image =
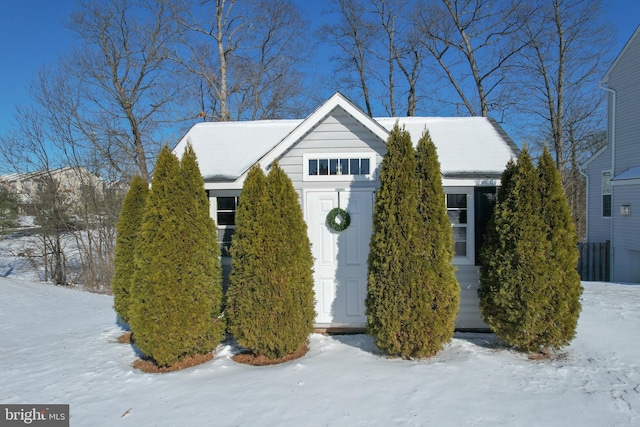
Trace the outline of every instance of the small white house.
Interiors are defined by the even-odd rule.
[[[378,175],[390,129],[398,122],[408,130],[415,144],[425,130],[429,131],[438,151],[447,206],[454,233],[457,276],[461,286],[461,303],[456,325],[457,329],[483,329],[488,327],[481,319],[477,295],[478,281],[477,253],[484,229],[492,209],[496,186],[509,159],[517,156],[520,151],[495,121],[482,117],[448,118],[408,117],[397,118],[371,118],[341,94],[337,93],[306,118],[301,120],[252,121],[244,122],[207,122],[194,125],[173,150],[180,157],[190,141],[197,155],[211,204],[211,214],[218,226],[220,242],[224,250],[231,243],[238,197],[248,170],[256,163],[266,170],[276,158],[291,179],[297,191],[307,225],[315,262],[316,328],[361,328],[366,326],[365,304],[367,281],[367,262],[375,192],[379,184]],[[346,230],[337,233],[329,229],[326,222],[327,212],[336,207],[347,209],[352,222]]]

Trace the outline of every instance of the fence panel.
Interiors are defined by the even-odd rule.
[[[578,264],[578,271],[582,281],[610,281],[610,242],[600,243],[587,242],[585,243],[579,243],[580,258]]]

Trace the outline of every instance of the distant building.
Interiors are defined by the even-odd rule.
[[[81,167],[65,167],[56,169],[39,171],[28,173],[15,173],[0,176],[0,185],[17,195],[22,213],[27,215],[34,214],[34,206],[47,197],[55,194],[64,196],[65,203],[72,205],[81,202],[83,191],[91,191],[100,196],[104,193],[104,184],[100,177]]]

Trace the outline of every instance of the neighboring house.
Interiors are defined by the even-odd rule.
[[[8,189],[18,196],[20,208],[24,214],[33,214],[33,206],[43,197],[55,191],[64,196],[65,201],[69,203],[80,203],[83,189],[90,188],[99,194],[103,193],[103,182],[98,176],[81,167],[64,167],[62,168],[25,173],[15,173],[0,176],[0,185]]]
[[[238,197],[248,170],[257,163],[266,171],[276,159],[291,179],[298,193],[312,245],[316,302],[316,328],[335,327],[360,328],[366,326],[365,305],[367,282],[367,261],[372,224],[372,214],[380,167],[390,129],[398,122],[410,132],[414,145],[427,129],[436,145],[440,161],[447,206],[454,233],[457,276],[461,286],[461,303],[456,325],[459,329],[487,328],[480,315],[477,293],[479,279],[477,253],[486,223],[491,213],[496,187],[508,160],[517,156],[519,150],[494,120],[479,117],[457,118],[436,118],[414,117],[373,119],[340,94],[336,94],[304,120],[286,120],[239,122],[209,122],[197,124],[187,133],[173,151],[180,156],[188,142],[192,144],[197,156],[211,203],[211,215],[217,222],[220,240],[224,248],[230,245]],[[351,225],[341,233],[332,232],[326,225],[326,216],[333,207],[341,207],[350,213]]]
[[[611,281],[640,282],[640,84],[640,26],[639,26],[604,76],[600,83],[600,87],[608,92],[608,110],[607,145],[580,167],[587,180],[587,242],[598,243],[610,242]]]

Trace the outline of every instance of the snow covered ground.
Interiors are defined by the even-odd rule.
[[[10,278],[0,278],[0,404],[70,404],[71,426],[234,426],[238,425],[339,426],[431,425],[436,426],[605,426],[640,425],[640,286],[586,282],[577,337],[562,360],[534,361],[523,355],[495,347],[494,335],[457,333],[452,343],[436,357],[422,361],[390,360],[376,353],[372,340],[365,335],[343,336],[310,336],[310,352],[303,358],[279,366],[255,367],[237,364],[231,359],[233,349],[228,345],[219,346],[214,360],[192,368],[167,374],[145,374],[130,367],[137,356],[131,346],[114,342],[122,331],[116,323],[111,297]]]

